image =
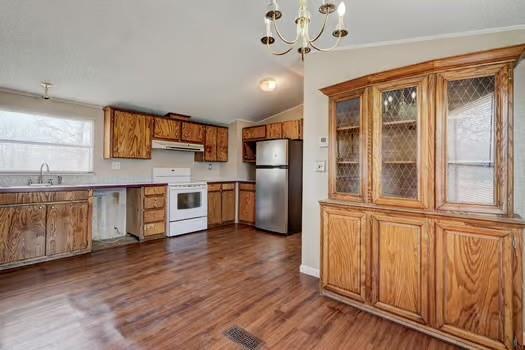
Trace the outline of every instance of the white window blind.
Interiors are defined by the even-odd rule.
[[[38,172],[43,161],[49,164],[52,173],[78,173],[93,172],[94,121],[90,119],[71,119],[0,110],[0,173]]]

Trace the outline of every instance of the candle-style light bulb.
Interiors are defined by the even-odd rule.
[[[337,10],[339,17],[343,17],[345,15],[346,11],[346,7],[344,3],[345,2],[341,2],[338,6]]]

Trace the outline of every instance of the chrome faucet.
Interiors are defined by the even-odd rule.
[[[43,184],[43,170],[44,166],[46,167],[48,175],[50,173],[50,169],[48,163],[44,161],[41,165],[40,170],[40,174],[38,180],[38,184]]]

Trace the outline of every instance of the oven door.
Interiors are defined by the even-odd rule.
[[[190,219],[200,217],[207,217],[207,188],[197,187],[195,188],[170,188],[170,202],[169,206],[170,214],[170,221],[176,221]]]

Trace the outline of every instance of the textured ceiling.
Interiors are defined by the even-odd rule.
[[[284,57],[272,57],[258,41],[264,30],[262,18],[267,2],[263,0],[188,1],[170,0],[0,0],[0,87],[37,93],[41,93],[40,80],[50,80],[57,86],[50,91],[53,96],[101,105],[119,105],[162,113],[170,111],[193,115],[197,118],[225,122],[238,118],[256,120],[302,103],[302,66],[295,54]],[[395,0],[347,0],[348,21],[351,36],[344,45],[353,45],[525,24],[525,0]],[[288,37],[295,32],[291,24],[297,8],[296,0],[280,0],[284,14],[281,24]],[[267,76],[275,76],[279,82],[278,92],[271,94],[258,91],[258,81]],[[322,0],[310,0],[311,7],[318,7]],[[316,16],[312,28],[318,28],[320,19]]]

